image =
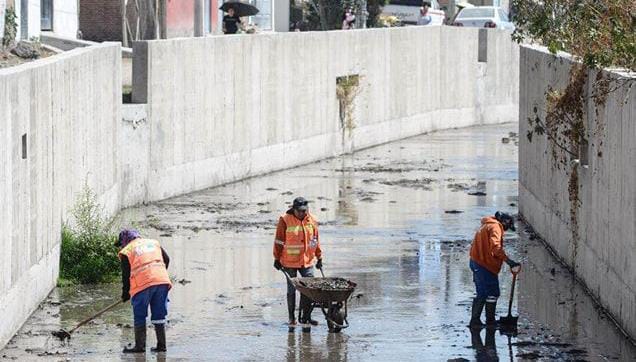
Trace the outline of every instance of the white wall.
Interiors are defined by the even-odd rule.
[[[484,30],[488,40],[488,63],[477,62],[478,30],[446,27],[409,27],[405,28],[301,33],[278,33],[151,41],[135,44],[134,69],[147,68],[147,77],[134,75],[133,98],[148,103],[150,140],[150,160],[146,194],[149,200],[155,200],[236,180],[261,173],[285,168],[436,129],[512,121],[517,118],[518,46],[511,42],[509,33]],[[356,73],[362,77],[361,92],[357,98],[355,115],[357,127],[343,139],[336,96],[336,77]]]
[[[77,33],[79,26],[79,8],[78,10],[79,0],[54,0],[53,4],[54,8],[53,22],[53,32],[60,36],[76,39]]]
[[[58,275],[60,228],[78,193],[86,183],[96,192],[108,212],[112,213],[119,208],[119,166],[117,141],[121,119],[121,59],[119,43],[75,50],[12,68],[0,69],[0,206],[0,316],[0,346],[3,346],[54,286]],[[22,137],[27,134],[27,158],[22,158]]]
[[[636,122],[636,93],[633,88],[636,78],[617,72],[603,72],[604,77],[621,80],[623,85],[609,95],[604,106],[587,97],[586,126],[589,139],[589,168],[578,167],[580,205],[576,210],[576,225],[572,224],[568,187],[570,171],[556,168],[552,156],[553,146],[549,145],[544,137],[535,135],[531,143],[525,136],[529,128],[527,118],[534,117],[533,107],[537,107],[540,117],[545,117],[545,93],[549,86],[559,89],[567,84],[571,62],[566,58],[557,58],[543,49],[522,47],[520,63],[520,141],[519,164],[520,174],[519,197],[520,211],[535,229],[570,266],[575,265],[576,273],[600,302],[632,337],[636,336],[636,229]],[[588,95],[592,94],[596,80],[596,72],[589,72],[586,88]],[[581,237],[573,238],[573,230]],[[613,83],[612,89],[619,83]]]

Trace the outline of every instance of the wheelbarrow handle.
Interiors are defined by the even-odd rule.
[[[291,279],[290,275],[287,272],[284,268],[281,268],[280,270],[285,276],[290,283],[292,282]]]

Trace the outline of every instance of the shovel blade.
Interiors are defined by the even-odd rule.
[[[506,327],[513,327],[517,326],[518,318],[518,316],[516,317],[511,316],[509,315],[510,316],[500,317],[499,322],[500,325]]]
[[[68,340],[66,339],[70,340],[71,336],[72,335],[68,332],[62,329],[60,329],[60,330],[52,332],[52,335],[63,341]]]

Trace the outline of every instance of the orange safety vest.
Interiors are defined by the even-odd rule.
[[[155,240],[138,238],[132,241],[123,248],[119,253],[121,259],[121,254],[127,257],[131,268],[130,281],[130,296],[132,297],[139,292],[152,286],[168,284],[171,289],[171,284],[165,264],[164,265],[161,249],[159,242]]]
[[[313,217],[308,213],[303,222],[291,214],[284,214],[282,217],[286,225],[285,236],[285,241],[276,240],[277,243],[282,243],[283,247],[282,255],[280,261],[283,266],[289,268],[304,268],[312,265],[316,256],[316,252],[319,247],[318,228],[317,223]]]

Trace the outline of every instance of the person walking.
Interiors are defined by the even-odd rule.
[[[121,262],[122,274],[122,294],[121,299],[125,302],[130,300],[133,307],[135,343],[134,347],[125,347],[123,353],[142,353],[146,351],[146,321],[149,306],[151,311],[151,322],[154,326],[157,340],[156,348],[150,348],[154,352],[166,352],[166,343],[165,328],[167,312],[168,293],[172,286],[167,270],[170,260],[168,255],[156,240],[142,238],[136,230],[129,229],[121,231],[118,240],[121,249],[118,254]]]
[[[322,269],[322,252],[319,239],[318,223],[308,210],[308,201],[302,197],[298,197],[293,200],[292,207],[279,218],[273,248],[274,268],[278,270],[285,270],[292,278],[299,274],[303,277],[314,277],[314,261],[316,269]],[[299,316],[299,323],[307,325],[317,325],[317,322],[311,319],[311,301],[301,293]],[[296,303],[296,290],[289,280],[287,280],[287,300],[289,323],[290,327],[296,325],[295,311]]]
[[[428,12],[431,6],[431,3],[427,1],[423,1],[422,5],[420,8],[420,16],[417,23],[419,25],[427,25],[431,23],[432,19],[429,13]]]
[[[354,28],[355,16],[353,13],[353,9],[348,7],[343,16],[342,29],[345,30],[350,30]]]
[[[236,10],[232,7],[230,7],[227,12],[227,14],[223,17],[222,21],[223,33],[226,34],[236,34],[241,26],[242,28],[242,23],[240,17],[236,14]]]
[[[503,235],[506,230],[516,231],[514,224],[514,218],[508,214],[499,211],[492,217],[484,217],[481,221],[481,227],[476,233],[470,249],[470,268],[473,273],[473,280],[475,284],[477,296],[473,299],[471,317],[469,324],[470,328],[479,328],[484,326],[480,318],[485,305],[486,326],[494,326],[496,322],[495,316],[497,299],[500,295],[498,276],[503,262],[507,263],[513,272],[518,272],[520,264],[509,258],[503,248]]]

